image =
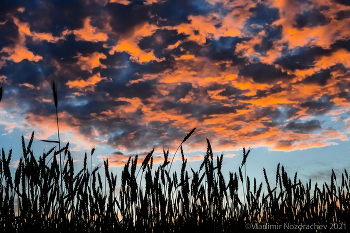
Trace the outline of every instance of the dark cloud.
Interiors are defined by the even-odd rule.
[[[264,126],[268,127],[272,127],[282,125],[285,121],[290,119],[292,117],[296,116],[299,110],[297,108],[289,106],[282,106],[284,107],[274,108],[269,107],[261,108],[257,109],[252,115],[248,122],[253,121],[255,121],[268,118],[270,120],[262,120],[261,122]]]
[[[219,95],[227,97],[231,99],[232,98],[236,99],[236,100],[241,98],[244,93],[247,92],[237,88],[231,86],[225,85],[225,90],[220,92]]]
[[[4,22],[8,18],[8,14],[16,12],[19,7],[23,6],[26,1],[18,0],[2,0],[0,4],[0,22]]]
[[[262,118],[267,118],[265,117],[272,119],[276,119],[280,118],[281,114],[281,112],[277,109],[276,109],[269,107],[264,107],[266,108],[261,108],[255,111],[254,119],[258,120]]]
[[[322,86],[326,85],[328,80],[332,77],[331,73],[331,69],[327,69],[323,70],[320,70],[322,71],[313,74],[313,75],[306,77],[303,81],[303,82],[310,83],[316,83]]]
[[[350,2],[347,0],[334,0],[335,2],[341,4],[341,5],[350,6]]]
[[[221,37],[217,40],[210,40],[208,41],[208,45],[206,51],[206,56],[210,58],[215,61],[232,61],[234,65],[235,64],[240,64],[246,60],[247,59],[239,57],[236,51],[235,53],[236,45],[244,40],[244,39],[237,37]]]
[[[277,142],[275,146],[277,148],[288,148],[292,147],[293,143],[295,140],[281,140],[277,141]]]
[[[341,10],[343,11],[339,11],[336,15],[336,19],[338,20],[342,20],[345,19],[350,18],[350,10]]]
[[[307,113],[313,115],[322,115],[326,113],[331,110],[331,109],[334,105],[334,102],[331,101],[329,96],[327,95],[323,95],[322,97],[316,100],[311,100],[300,104],[300,107],[305,108],[307,108]]]
[[[303,122],[299,122],[293,121],[289,122],[286,126],[281,129],[283,129],[297,133],[311,133],[317,130],[321,130],[322,129],[321,124],[319,120],[311,120],[309,121]]]
[[[277,8],[270,8],[264,4],[259,3],[254,7],[249,9],[249,10],[252,14],[249,19],[246,20],[245,26],[247,31],[254,33],[258,33],[263,30],[266,25],[270,25],[275,21],[279,19],[279,9]],[[257,27],[255,26],[260,25]]]
[[[322,170],[311,170],[306,173],[306,175],[304,172],[303,176],[307,179],[311,179],[314,182],[319,181],[323,182],[325,181],[329,181],[331,178],[332,174],[332,170],[334,171],[336,178],[340,179],[343,173],[345,176],[344,169],[339,169],[335,168],[329,169],[329,163],[326,161],[321,161],[323,160],[317,162],[317,163],[323,166]],[[344,164],[344,167],[348,167],[348,164]]]
[[[179,34],[178,35],[177,30],[167,30],[159,29],[149,37],[145,37],[141,39],[138,45],[142,50],[146,50],[150,49],[154,50],[154,54],[157,58],[161,58],[165,56],[167,53],[171,56],[171,51],[165,51],[164,49],[168,47],[169,45],[173,45],[179,41],[181,41],[187,38],[188,36],[183,34]]]
[[[122,34],[126,35],[133,31],[135,27],[149,21],[149,14],[151,9],[149,5],[144,5],[137,2],[132,2],[131,4],[127,5],[120,4],[116,3],[109,3],[105,6],[107,11],[111,18],[109,23],[115,33]]]
[[[111,83],[107,82],[103,84],[100,84],[96,89],[96,91],[100,92],[106,92],[110,94],[110,96],[115,97],[123,97],[130,98],[137,97],[141,99],[141,100],[145,100],[150,97],[155,95],[159,95],[155,85],[156,81],[152,80],[148,80],[146,81],[142,81],[128,85],[126,85],[127,83],[115,81]]]
[[[70,34],[64,40],[60,40],[56,43],[51,43],[43,40],[40,44],[33,42],[30,40],[27,41],[27,48],[34,53],[39,55],[46,59],[50,59],[54,60],[60,64],[65,63],[63,64],[68,64],[72,65],[77,63],[78,59],[77,56],[79,52],[82,56],[86,56],[90,55],[95,52],[104,53],[102,54],[107,54],[109,50],[103,47],[103,42],[98,42],[96,43],[88,41],[77,41],[75,35]]]
[[[142,77],[143,74],[154,74],[161,73],[167,70],[173,70],[175,65],[175,60],[172,56],[167,59],[162,61],[153,61],[149,62],[146,64],[140,64],[136,62],[131,61],[130,65],[127,69],[127,70],[132,71],[134,75],[128,78],[132,80],[135,78],[137,79]]]
[[[60,36],[63,31],[67,29],[72,30],[83,28],[85,17],[92,16],[93,12],[97,13],[98,5],[92,6],[91,5],[89,10],[85,5],[85,1],[75,0],[61,0],[43,1],[36,0],[32,1],[26,1],[24,6],[26,10],[22,13],[18,14],[20,21],[31,22],[30,26],[32,31],[39,32],[47,32],[51,33],[55,36]]]
[[[189,132],[182,132],[178,129],[170,126],[169,122],[149,122],[147,127],[135,124],[131,124],[126,122],[122,124],[114,124],[113,131],[109,130],[108,143],[113,146],[117,148],[121,145],[126,148],[130,151],[142,150],[154,147],[162,147],[167,148],[171,143],[174,139],[182,138]],[[168,135],[167,137],[163,137],[164,133]],[[152,140],[149,139],[152,138]]]
[[[269,96],[269,95],[279,93],[287,89],[283,88],[279,85],[274,85],[274,86],[266,90],[257,90],[256,95],[257,98],[261,98]]]
[[[173,90],[168,93],[168,97],[169,96],[173,97],[175,101],[177,101],[182,98],[184,98],[194,89],[192,85],[192,83],[184,82],[176,86]]]
[[[310,11],[305,12],[302,14],[296,14],[295,18],[295,22],[294,26],[298,28],[299,29],[301,29],[305,27],[309,27],[322,26],[327,24],[331,21],[325,15],[320,12],[320,9],[313,9]]]
[[[202,51],[205,45],[204,46],[200,45],[197,43],[193,41],[187,41],[182,43],[177,47],[177,48],[172,51],[173,54],[177,56],[183,55],[188,53],[189,54],[197,56],[202,56]]]
[[[96,99],[91,96],[87,97],[83,96],[81,97],[77,97],[71,102],[67,102],[65,105],[61,106],[61,110],[65,110],[71,114],[78,119],[86,121],[90,121],[91,120],[91,116],[89,116],[93,113],[97,114],[97,116],[99,116],[101,112],[106,111],[111,108],[122,106],[129,105],[129,102],[123,101],[115,101],[99,98],[101,99]],[[119,116],[115,116],[116,119]]]
[[[115,155],[123,155],[125,154],[121,151],[116,151],[112,153]]]
[[[247,132],[240,134],[240,136],[247,137],[255,137],[265,133],[269,131],[269,127],[260,128],[262,127],[258,128],[255,128],[254,131],[248,132]]]
[[[337,71],[338,74],[342,74],[340,73],[346,74],[346,70],[344,66],[340,64],[338,65],[332,66],[326,69],[323,69],[318,72],[316,72],[310,76],[308,76],[303,80],[300,82],[305,83],[316,83],[322,86],[324,86],[327,84],[328,80],[332,78],[332,72]]]
[[[8,65],[2,67],[0,71],[0,75],[4,75],[8,77],[8,83],[11,87],[16,88],[20,88],[20,84],[28,83],[29,84],[33,85],[34,88],[40,87],[41,83],[45,80],[47,76],[53,72],[52,68],[39,65],[35,64],[32,63],[27,60],[25,60],[20,63],[15,63],[8,61],[7,63]],[[24,87],[22,88],[26,88],[28,87]]]
[[[338,40],[331,46],[333,50],[335,50],[340,48],[347,49],[345,50],[350,51],[350,39],[348,40]]]
[[[262,39],[261,43],[254,46],[255,51],[261,53],[259,54],[265,55],[267,51],[271,49],[273,46],[273,42],[282,38],[282,25],[278,25],[280,26],[271,26],[267,27],[265,31],[265,35]]]
[[[174,26],[183,23],[190,23],[189,16],[191,15],[195,16],[196,15],[202,15],[208,13],[212,8],[209,3],[198,0],[194,0],[190,1],[186,0],[170,0],[162,2],[152,4],[152,8],[151,12],[154,17],[153,22],[159,26]]]
[[[281,80],[291,78],[294,76],[292,75],[287,74],[289,73],[283,71],[279,68],[277,68],[273,65],[263,64],[265,63],[253,63],[243,66],[239,71],[239,75],[246,77],[250,77],[257,83],[272,83],[278,81],[276,80]]]
[[[80,126],[79,129],[79,133],[80,133],[90,138],[92,135],[94,131],[93,127],[90,125],[82,125],[84,126]]]
[[[123,64],[121,63],[128,62],[130,59],[130,55],[125,52],[116,52],[113,54],[105,53],[103,54],[107,57],[105,59],[101,58],[100,60],[101,64],[102,64],[108,67],[113,67],[111,70],[116,70],[114,67],[119,66]],[[107,75],[102,75],[102,74],[100,75],[105,76]],[[105,70],[107,69],[102,69]]]
[[[337,96],[337,97],[342,98],[343,98],[349,102],[350,102],[350,95],[349,91],[342,91],[338,93]]]
[[[173,102],[173,101],[166,100],[161,103],[163,104],[162,105],[161,110],[166,112],[168,110],[176,110],[181,114],[191,114],[193,118],[194,117],[200,120],[202,120],[211,115],[215,114],[236,113],[237,107],[233,106],[232,107],[226,106],[224,106],[220,104],[211,104],[203,105],[192,103]]]
[[[224,88],[224,85],[219,83],[213,82],[211,83],[207,86],[206,87],[207,90],[214,91],[219,90]]]
[[[18,41],[19,38],[18,27],[13,21],[13,20],[9,18],[9,19],[6,20],[6,23],[2,24],[0,24],[0,50],[4,47],[14,45],[14,43]]]
[[[220,104],[212,104],[208,106],[206,106],[204,107],[202,112],[205,116],[209,116],[215,114],[213,115],[220,114],[235,113],[238,111],[235,111],[241,107],[231,106],[223,106]]]
[[[295,49],[291,50],[287,50],[283,56],[275,61],[275,64],[280,64],[283,68],[288,69],[294,71],[298,69],[299,70],[307,69],[312,68],[314,67],[314,63],[319,57],[331,55],[333,50],[331,49],[325,49],[321,47],[316,46],[312,47],[302,47]]]

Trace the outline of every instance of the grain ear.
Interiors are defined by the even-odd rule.
[[[193,128],[190,133],[187,134],[183,140],[181,144],[185,142],[194,132],[196,129],[197,128]]]
[[[3,84],[0,88],[0,102],[1,102],[3,95]]]

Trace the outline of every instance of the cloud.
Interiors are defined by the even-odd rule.
[[[39,33],[31,31],[28,23],[23,22],[19,21],[20,20],[15,17],[7,19],[12,21],[17,26],[18,30],[18,35],[15,39],[13,44],[2,48],[0,52],[8,54],[8,57],[2,57],[2,60],[11,60],[18,63],[25,59],[32,61],[37,62],[43,59],[43,57],[39,55],[36,55],[26,47],[26,36],[30,36],[34,40],[43,41],[47,41],[55,44],[58,40],[65,39],[62,37],[55,37],[51,35],[53,34],[47,33]]]
[[[112,55],[116,52],[126,52],[130,54],[131,55],[130,59],[139,63],[144,63],[149,62],[154,60],[159,61],[161,60],[157,59],[152,51],[146,52],[139,47],[138,44],[141,39],[145,37],[149,36],[153,34],[157,28],[158,27],[146,23],[139,27],[140,28],[135,28],[135,31],[133,31],[131,36],[126,38],[121,38],[116,46],[115,46],[111,49],[109,53]]]
[[[126,166],[124,165],[128,163],[129,157],[131,157],[130,162],[130,166],[131,164],[131,160],[134,159],[135,159],[136,154],[125,154],[121,151],[117,151],[108,156],[106,155],[99,155],[96,157],[100,158],[101,161],[104,160],[108,159],[109,165],[109,166],[113,167],[117,167]],[[149,152],[141,152],[141,155],[138,154],[138,158],[137,163],[139,166],[141,165],[144,159]],[[157,164],[162,163],[164,162],[164,158],[156,156],[153,156],[153,164]]]
[[[320,115],[324,114],[331,110],[331,109],[334,105],[334,104],[327,95],[323,95],[321,98],[314,100],[307,101],[303,103],[299,104],[301,105],[299,106],[307,109],[307,113],[311,114]]]
[[[331,50],[320,48],[322,47],[301,47],[288,51],[286,51],[286,55],[281,57],[282,58],[277,59],[275,63],[281,65],[283,68],[288,69],[293,71],[297,70],[301,70],[308,69],[314,67],[315,61],[319,58],[323,56],[328,56],[331,54]]]
[[[108,78],[103,77],[102,78],[98,72],[97,74],[90,77],[86,80],[86,81],[82,79],[73,81],[68,81],[66,85],[70,87],[68,88],[75,88],[81,90],[79,91],[86,90],[94,91],[96,85],[103,80],[105,80]]]
[[[335,2],[342,5],[349,6],[350,6],[350,3],[348,1],[344,0],[334,0],[334,2]]]
[[[14,17],[12,18],[13,22],[17,25],[19,34],[32,37],[34,41],[47,41],[52,43],[56,43],[59,40],[65,39],[64,38],[63,36],[59,37],[54,37],[52,34],[48,33],[44,33],[32,32],[28,23],[19,21],[20,20]]]
[[[11,134],[13,131],[16,125],[16,123],[14,123],[7,125],[5,128],[6,131],[7,129],[7,133],[5,134]]]
[[[13,160],[9,166],[15,168],[17,168],[19,164],[20,161],[18,160],[14,161]]]
[[[321,124],[319,120],[309,120],[311,121],[302,122],[298,122],[292,121],[288,123],[285,127],[286,130],[295,132],[300,133],[312,133],[313,131],[320,130],[322,129]]]
[[[75,57],[73,58],[78,58],[78,62],[77,63],[81,68],[82,70],[86,70],[92,73],[92,70],[97,67],[106,68],[106,66],[102,64],[101,65],[100,59],[105,59],[108,57],[102,53],[95,52],[85,57],[82,54],[78,53],[79,54]]]
[[[129,5],[131,2],[127,0],[110,0],[110,3],[116,3],[124,5]]]
[[[7,47],[3,48],[0,52],[9,54],[7,55],[9,56],[4,59],[9,60],[11,60],[17,63],[21,62],[22,60],[27,59],[27,60],[37,62],[42,59],[42,56],[38,55],[34,55],[34,53],[28,50],[24,45],[20,44],[19,44],[12,47]]]
[[[0,82],[2,83],[6,83],[7,77],[4,75],[0,75]]]
[[[107,12],[110,18],[109,23],[114,33],[125,36],[129,35],[138,28],[142,27],[142,25],[147,24],[149,21],[150,6],[135,3],[135,2],[126,5],[124,4],[119,4],[115,2],[111,2],[106,5]],[[127,1],[122,1],[125,3]]]
[[[337,12],[336,17],[337,20],[341,20],[345,19],[350,18],[350,10],[344,10]]]
[[[246,77],[250,77],[255,81],[253,82],[262,83],[271,83],[284,79],[289,79],[293,77],[293,75],[289,75],[287,72],[283,72],[281,69],[277,68],[273,65],[270,65],[262,63],[254,63],[243,66],[240,70],[238,74]]]
[[[95,27],[91,26],[90,21],[91,23],[91,18],[89,17],[87,17],[84,22],[84,27],[80,29],[73,30],[74,36],[75,34],[78,41],[81,40],[94,42],[105,41],[108,39],[108,35],[107,34],[103,32],[99,32],[99,30]]]
[[[320,12],[320,9],[315,9],[315,8],[310,11],[305,12],[302,14],[296,14],[295,21],[295,25],[293,25],[299,29],[301,29],[305,27],[312,27],[319,26],[317,25],[323,26],[329,23],[330,21],[330,19],[326,18],[326,16]]]

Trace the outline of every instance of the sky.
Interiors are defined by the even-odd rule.
[[[273,180],[276,165],[280,162],[293,174],[297,171],[305,179],[330,180],[331,168],[338,174],[350,166],[348,136],[350,132],[349,110],[350,106],[350,3],[345,0],[109,0],[57,0],[45,1],[5,0],[0,2],[0,82],[4,91],[0,107],[0,147],[15,150],[12,159],[14,169],[21,155],[21,135],[25,136],[27,144],[33,130],[35,134],[34,149],[38,154],[54,146],[39,140],[57,140],[56,116],[50,83],[53,78],[57,82],[60,136],[63,145],[69,141],[77,166],[82,163],[84,153],[96,147],[92,162],[95,166],[108,158],[110,166],[120,169],[131,155],[138,155],[142,158],[155,147],[154,162],[161,162],[163,151],[169,149],[171,157],[187,134],[195,127],[195,132],[184,144],[184,151],[190,166],[198,167],[206,151],[206,137],[210,140],[215,156],[224,154],[224,172],[236,171],[242,160],[242,147],[253,148],[247,160],[247,173],[262,177],[262,167],[266,167]],[[174,170],[181,164],[176,155]]]

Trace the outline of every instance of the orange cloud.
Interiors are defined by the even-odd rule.
[[[9,134],[12,133],[14,128],[15,128],[16,124],[17,123],[13,123],[8,125],[5,127],[5,130],[7,130],[7,133],[5,134]]]
[[[289,104],[298,103],[294,100],[290,100],[290,93],[286,91],[284,91],[279,93],[273,94],[268,95],[270,96],[256,98],[251,100],[245,101],[243,102],[250,103],[251,103],[257,106],[262,107],[272,106],[276,105]]]
[[[132,35],[124,38],[120,38],[117,45],[112,47],[110,51],[108,52],[112,55],[116,52],[126,52],[130,54],[131,56],[130,58],[135,61],[141,63],[146,63],[154,60],[157,61],[161,61],[160,59],[156,58],[153,52],[154,51],[144,51],[139,48],[138,43],[141,39],[145,37],[150,36],[155,32],[158,27],[157,26],[146,23],[138,27],[133,31]]]
[[[205,44],[208,37],[209,38],[218,38],[224,36],[240,36],[243,25],[231,22],[231,24],[228,23],[227,20],[221,20],[217,14],[214,13],[208,16],[192,16],[192,15],[188,18],[191,22],[190,24],[186,23],[183,23],[175,27],[180,35],[180,32],[189,36],[187,40],[191,40],[196,42],[199,44]],[[223,22],[226,24],[218,28],[214,26]]]
[[[20,161],[18,160],[14,161],[13,160],[9,166],[15,168],[17,168],[19,164]]]
[[[100,160],[101,161],[108,159],[109,166],[112,167],[121,167],[125,165],[128,162],[129,156],[131,156],[131,159],[134,159],[135,155],[129,155],[125,155],[121,153],[116,153],[116,154],[108,156],[106,155],[99,155],[97,156]],[[153,164],[157,164],[162,163],[164,162],[164,158],[160,157],[154,157],[153,155]],[[145,157],[148,153],[147,151],[147,153],[141,156],[138,156],[137,166],[138,164],[139,168]]]
[[[343,49],[339,49],[331,54],[330,56],[326,56],[320,57],[320,58],[315,64],[316,69],[321,70],[321,69],[325,69],[331,66],[339,64],[343,64],[346,68],[349,68],[350,66],[350,54],[347,50]]]
[[[97,67],[106,68],[106,66],[102,64],[101,65],[100,59],[105,59],[108,57],[102,53],[95,52],[85,57],[81,55],[83,54],[78,53],[78,55],[73,58],[78,58],[79,61],[77,63],[81,68],[82,70],[86,70],[92,73],[92,70]]]
[[[99,72],[96,74],[88,78],[86,81],[82,79],[79,80],[69,81],[65,84],[70,88],[76,88],[82,90],[84,89],[87,90],[93,91],[97,83],[98,83],[103,80],[104,80],[108,79],[105,77],[101,77]]]
[[[34,39],[32,40],[37,40],[41,41],[45,40],[52,43],[55,43],[59,40],[63,40],[64,38],[63,34],[61,37],[55,37],[51,35],[53,34],[47,33],[43,33],[31,32],[30,28],[28,23],[19,21],[20,20],[14,17],[12,18],[14,22],[18,27],[18,32],[23,35],[30,36]]]
[[[336,15],[339,11],[349,9],[350,8],[343,5],[339,5],[335,4],[331,1],[316,1],[313,5],[301,4],[297,1],[279,0],[269,0],[271,6],[279,8],[280,15],[280,19],[274,22],[274,25],[283,25],[283,37],[280,43],[288,43],[289,49],[291,49],[308,45],[309,46],[316,45],[325,48],[330,48],[334,41],[349,38],[350,32],[349,19],[344,19],[340,21],[336,20]],[[298,13],[303,13],[303,11],[311,10],[312,8],[322,6],[320,5],[329,7],[328,11],[322,11],[323,14],[330,19],[329,23],[324,25],[320,25],[313,27],[306,27],[299,29],[294,26],[295,14]]]
[[[61,37],[55,37],[51,35],[53,34],[47,33],[41,33],[31,32],[30,28],[28,23],[19,21],[20,20],[14,17],[11,17],[13,21],[18,27],[19,38],[14,45],[3,48],[0,52],[7,53],[9,57],[2,57],[2,60],[11,60],[18,63],[25,59],[36,62],[43,59],[41,55],[34,55],[34,53],[28,50],[25,43],[26,39],[25,37],[28,36],[32,37],[34,41],[42,41],[44,40],[49,42],[54,43],[65,38],[63,34]]]
[[[25,86],[30,89],[34,89],[35,87],[31,84],[27,83],[22,83],[24,84],[19,84],[19,86]],[[39,91],[40,87],[39,87],[35,88],[38,89]]]
[[[24,7],[21,7],[17,9],[18,11],[18,12],[22,13],[26,10],[25,9]]]
[[[143,3],[146,5],[150,5],[154,3],[162,3],[166,1],[167,0],[147,0]]]
[[[129,5],[131,2],[127,0],[110,0],[110,3],[116,3],[124,5]]]
[[[106,41],[108,38],[107,34],[103,32],[99,32],[99,30],[95,27],[91,26],[90,22],[92,18],[88,17],[87,17],[84,22],[84,27],[81,29],[73,30],[74,35],[76,35],[78,41],[79,40],[89,41],[93,42]]]
[[[78,145],[79,148],[84,149],[90,149],[100,142],[93,134],[92,137],[86,137],[80,133],[79,129],[81,124],[78,120],[68,113],[64,111],[58,113],[61,144],[69,142],[73,142]],[[37,115],[31,114],[33,113],[28,113],[24,121],[28,124],[28,128],[35,131],[35,138],[39,140],[41,139],[48,140],[53,136],[55,141],[57,138],[57,124],[55,116],[53,112],[52,117]]]
[[[236,156],[236,154],[227,154],[225,155],[223,156],[225,157],[229,157],[227,158],[234,157]]]
[[[17,63],[21,62],[22,60],[26,59],[29,61],[33,61],[37,62],[40,60],[42,60],[42,56],[38,55],[34,55],[33,52],[29,51],[25,46],[24,41],[23,42],[10,47],[4,47],[0,52],[5,53],[6,53],[10,56],[4,58],[3,56],[3,59],[7,60],[11,60]]]

